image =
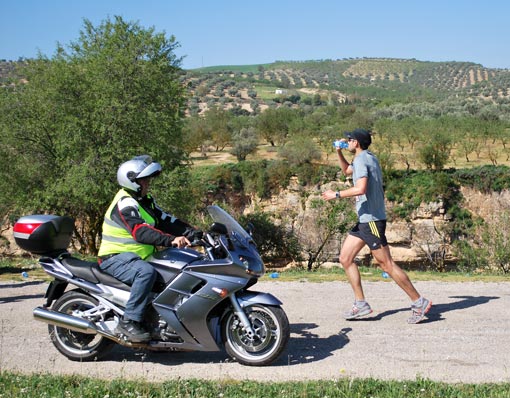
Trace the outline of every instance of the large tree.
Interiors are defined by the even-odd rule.
[[[216,106],[214,106],[205,112],[205,118],[209,127],[211,136],[211,140],[217,151],[223,150],[232,141],[231,132],[229,126],[229,121],[231,117],[228,111]]]
[[[78,40],[65,47],[59,44],[53,57],[49,59],[41,55],[28,63],[22,72],[28,82],[2,93],[0,103],[0,123],[2,166],[10,165],[2,171],[10,177],[0,179],[0,202],[11,204],[3,211],[65,213],[80,220],[79,238],[84,249],[94,254],[104,211],[116,190],[116,170],[122,162],[138,154],[150,154],[168,170],[178,168],[183,159],[181,126],[185,104],[184,89],[179,82],[180,60],[174,52],[178,45],[174,37],[143,28],[138,23],[126,22],[120,17],[105,20],[97,27],[86,19]],[[9,169],[16,174],[16,181],[12,181]]]
[[[254,128],[252,126],[247,128],[243,128],[239,131],[233,132],[233,141],[232,148],[230,152],[232,154],[236,157],[238,161],[244,161],[248,155],[256,152],[258,144],[258,137]]]
[[[285,141],[289,132],[289,126],[296,115],[291,109],[284,107],[276,109],[269,108],[257,116],[256,128],[259,135],[273,146],[285,143]]]

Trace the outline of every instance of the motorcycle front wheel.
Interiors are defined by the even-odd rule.
[[[71,360],[78,361],[90,361],[100,359],[110,352],[115,343],[112,341],[98,334],[86,334],[67,329],[63,327],[52,325],[48,325],[48,329],[52,342],[59,352]],[[98,302],[93,298],[85,294],[75,291],[69,291],[57,300],[52,307],[52,310],[81,318],[80,314],[97,306]]]
[[[244,329],[240,320],[234,312],[230,311],[224,318],[222,324],[222,339],[227,353],[234,359],[242,364],[252,366],[261,366],[270,364],[277,359],[286,346],[290,333],[288,318],[282,308],[278,306],[268,306],[257,304],[246,307],[243,309],[249,319],[255,336],[249,336]]]

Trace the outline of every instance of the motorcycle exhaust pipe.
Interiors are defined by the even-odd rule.
[[[73,316],[50,310],[46,309],[42,307],[38,307],[33,310],[33,315],[35,319],[43,322],[68,329],[86,334],[96,334],[99,332],[93,323],[87,320],[79,318]]]
[[[98,334],[119,344],[133,348],[140,348],[147,347],[147,343],[134,343],[118,337],[99,329],[91,322],[87,320],[58,312],[41,307],[36,307],[33,312],[33,316],[37,320],[60,327],[86,334]]]

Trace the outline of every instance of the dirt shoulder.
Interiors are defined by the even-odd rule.
[[[206,353],[194,352],[146,353],[118,347],[103,361],[88,363],[71,362],[56,351],[49,339],[46,324],[32,319],[32,309],[43,303],[43,297],[47,284],[38,282],[0,284],[0,370],[10,370],[28,373],[78,374],[90,377],[144,379],[152,382],[178,378],[231,379],[239,380],[278,381],[350,378],[367,378],[409,380],[420,378],[455,383],[510,382],[510,368],[507,348],[510,335],[510,282],[496,283],[469,282],[465,283],[416,282],[417,289],[433,301],[434,305],[426,321],[417,325],[407,325],[406,320],[410,314],[408,300],[402,291],[392,282],[371,282],[365,284],[365,292],[374,310],[373,317],[357,321],[346,322],[340,316],[352,303],[351,289],[346,282],[309,283],[272,281],[259,283],[254,290],[270,292],[282,300],[291,325],[291,337],[287,349],[277,362],[267,367],[247,367],[231,361],[223,352]]]

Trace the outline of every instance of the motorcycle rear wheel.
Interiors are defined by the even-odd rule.
[[[255,334],[253,338],[249,336],[244,329],[240,320],[234,312],[230,312],[224,317],[221,330],[223,343],[228,354],[239,363],[250,366],[262,366],[270,364],[277,359],[286,346],[290,335],[290,329],[288,319],[282,308],[278,306],[268,306],[256,304],[243,308],[250,321],[251,326]]]
[[[78,332],[58,326],[52,325],[48,325],[48,329],[50,336],[52,342],[59,352],[71,360],[76,361],[90,361],[100,359],[109,353],[115,344],[113,341],[99,335],[87,334]],[[93,298],[85,294],[75,291],[68,291],[53,304],[52,309],[56,311],[70,315],[77,316],[81,311],[85,311],[97,306],[98,302]]]

